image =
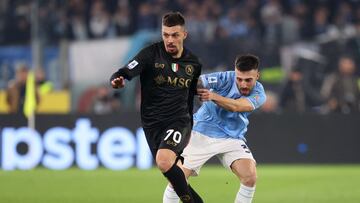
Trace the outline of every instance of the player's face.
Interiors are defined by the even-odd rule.
[[[186,39],[187,33],[183,26],[178,25],[176,26],[168,27],[163,25],[162,28],[162,39],[163,39],[166,51],[172,56],[177,58],[181,56],[183,49],[183,44],[185,37]]]
[[[236,76],[236,82],[239,90],[242,95],[249,95],[251,91],[255,85],[259,77],[259,71],[257,70],[243,71],[239,71],[239,70],[235,68]]]

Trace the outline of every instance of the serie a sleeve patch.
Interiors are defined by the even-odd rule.
[[[208,82],[208,83],[212,84],[210,83],[217,83],[217,77],[209,77],[207,78]]]
[[[134,60],[130,62],[127,66],[129,69],[133,69],[135,67],[139,64],[136,60]]]

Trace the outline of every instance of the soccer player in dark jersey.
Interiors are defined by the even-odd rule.
[[[193,99],[196,92],[197,81],[201,72],[201,64],[196,56],[183,46],[183,42],[187,36],[184,17],[178,12],[171,12],[163,16],[162,23],[162,42],[155,43],[141,50],[125,67],[121,68],[110,77],[111,84],[113,88],[121,88],[125,86],[125,79],[130,80],[134,77],[140,75],[141,89],[141,120],[148,144],[158,167],[171,184],[176,193],[183,202],[203,202],[197,193],[188,185],[181,167],[180,155],[187,144],[189,140],[192,127]]]

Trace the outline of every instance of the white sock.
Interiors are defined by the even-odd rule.
[[[255,190],[255,186],[253,187],[249,187],[241,184],[240,187],[240,188],[236,196],[235,203],[251,203],[254,195]]]
[[[172,187],[168,184],[166,188],[165,189],[163,196],[163,203],[179,203],[180,198],[178,196]]]

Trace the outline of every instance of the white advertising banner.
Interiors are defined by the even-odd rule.
[[[128,53],[130,47],[131,41],[131,37],[123,37],[123,38],[104,40],[89,41],[79,42],[75,42],[70,45],[69,54],[69,61],[71,72],[71,78],[74,83],[86,83],[97,84],[104,83],[108,82],[111,75],[116,70],[126,63],[124,60]]]

